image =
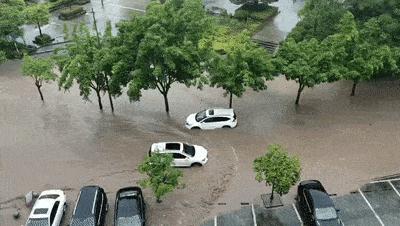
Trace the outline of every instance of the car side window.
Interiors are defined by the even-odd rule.
[[[184,159],[187,157],[179,153],[173,153],[173,158],[176,159]]]
[[[216,122],[220,122],[227,121],[230,119],[227,117],[218,117],[217,118],[216,117],[214,121]]]
[[[58,208],[60,203],[59,201],[56,201],[51,211],[50,218],[50,225],[53,225],[55,217],[57,213]]]
[[[210,118],[208,118],[203,121],[205,123],[207,123],[214,122],[214,118],[212,117]]]

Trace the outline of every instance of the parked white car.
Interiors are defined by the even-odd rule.
[[[173,166],[181,167],[202,166],[206,164],[208,160],[208,151],[204,147],[196,145],[192,145],[184,143],[178,142],[161,142],[152,144],[149,153],[149,157],[153,153],[172,154],[173,160]]]
[[[193,114],[192,114],[187,117],[185,126],[189,129],[205,129],[228,128],[233,128],[237,126],[237,118],[235,113],[233,109],[213,108],[215,109],[209,109]]]
[[[61,222],[64,213],[66,209],[66,196],[62,190],[47,190],[42,192],[36,201],[33,207],[29,217],[26,223],[26,226],[59,226]]]

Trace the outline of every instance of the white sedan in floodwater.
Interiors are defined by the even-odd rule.
[[[192,145],[184,143],[178,142],[161,142],[152,144],[149,153],[149,157],[153,153],[172,154],[173,159],[173,166],[181,167],[202,166],[206,164],[208,160],[208,151],[204,147],[197,145]]]
[[[62,218],[66,209],[66,196],[62,190],[47,190],[42,192],[36,201],[34,205],[25,226],[60,226]]]

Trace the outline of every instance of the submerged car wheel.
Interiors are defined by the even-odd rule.
[[[191,167],[200,167],[203,165],[199,163],[193,163],[192,162]]]
[[[232,128],[230,126],[226,125],[221,128]]]
[[[193,130],[200,130],[200,128],[196,126],[191,128]]]

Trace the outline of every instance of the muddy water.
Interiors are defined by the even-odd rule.
[[[157,204],[148,189],[145,194],[149,207],[149,225],[195,225],[219,212],[240,208],[240,202],[251,202],[259,200],[259,195],[268,191],[264,184],[255,182],[252,170],[252,160],[264,153],[268,144],[279,143],[286,147],[289,152],[298,156],[302,164],[302,179],[319,178],[331,193],[345,194],[371,178],[398,172],[400,136],[400,90],[398,82],[383,81],[360,84],[357,97],[349,97],[351,83],[343,82],[323,85],[305,90],[300,108],[293,107],[297,86],[281,78],[269,83],[269,90],[257,93],[249,91],[240,99],[234,99],[234,106],[239,118],[239,127],[232,130],[203,131],[188,131],[183,128],[184,119],[190,113],[212,106],[226,106],[228,102],[222,90],[207,88],[201,91],[180,86],[173,87],[170,95],[171,113],[168,117],[163,111],[163,100],[156,91],[145,91],[141,102],[130,103],[124,95],[116,100],[116,112],[113,116],[107,107],[103,113],[98,111],[95,103],[82,101],[77,90],[73,89],[69,92],[60,92],[55,84],[45,84],[43,91],[46,102],[42,104],[31,79],[20,76],[20,61],[6,63],[0,67],[0,183],[0,225],[15,226],[23,224],[29,210],[24,208],[21,200],[6,202],[31,190],[37,191],[53,188],[66,189],[71,210],[79,188],[89,184],[98,184],[105,188],[112,204],[117,188],[135,184],[142,177],[135,168],[145,156],[151,142],[178,140],[203,145],[209,149],[210,160],[206,167],[183,170],[185,186],[168,195],[162,204]],[[21,207],[23,214],[21,220],[15,222],[10,215],[16,207]],[[288,204],[292,202],[293,191],[283,199]],[[112,225],[112,211],[108,216],[108,225]],[[106,97],[103,102],[107,106]]]

